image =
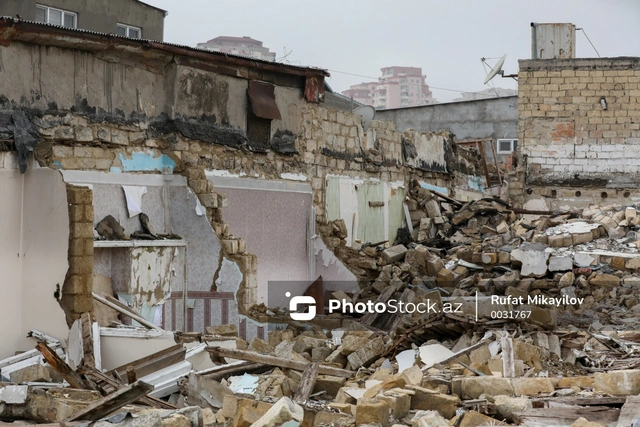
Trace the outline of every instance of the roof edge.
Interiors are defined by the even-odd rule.
[[[167,55],[178,55],[203,61],[217,61],[231,65],[240,66],[277,73],[309,77],[326,77],[330,75],[327,70],[313,67],[303,67],[212,51],[164,42],[142,39],[134,39],[115,35],[80,29],[74,29],[31,21],[27,21],[11,17],[0,16],[0,45],[8,45],[13,41],[34,44],[70,48],[83,49],[91,51],[125,51],[130,53],[132,49],[147,52],[152,49]]]

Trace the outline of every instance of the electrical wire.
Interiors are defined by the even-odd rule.
[[[578,28],[575,30],[579,30],[582,31],[588,41],[593,48],[596,53],[600,59],[601,56],[598,51],[595,47],[594,45],[589,38],[586,32],[583,28]]]

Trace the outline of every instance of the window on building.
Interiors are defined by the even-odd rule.
[[[256,81],[250,81],[249,86],[247,91],[249,99],[249,103],[247,113],[247,128],[246,132],[248,140],[249,147],[252,151],[265,152],[270,148],[271,142],[271,124],[272,120],[282,120],[281,114],[276,103],[275,94],[275,87],[267,83]]]
[[[142,32],[141,28],[136,27],[124,24],[117,23],[117,35],[131,38],[140,39],[142,36]]]
[[[517,139],[498,139],[497,142],[497,152],[503,154],[505,154],[513,152],[517,150]]]
[[[39,22],[71,28],[77,28],[77,14],[73,12],[63,10],[41,5],[36,5],[36,21]]]

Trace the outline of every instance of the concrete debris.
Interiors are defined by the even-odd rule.
[[[35,350],[0,361],[2,379],[16,384],[0,383],[0,418],[39,423],[97,419],[127,413],[156,425],[195,426],[410,426],[551,425],[554,420],[565,426],[609,425],[637,403],[626,398],[640,394],[640,338],[638,334],[640,306],[640,257],[635,227],[640,225],[636,206],[592,207],[585,211],[559,212],[528,221],[502,200],[486,199],[462,203],[415,185],[407,194],[412,232],[400,233],[396,242],[359,242],[348,248],[346,223],[340,220],[319,227],[326,244],[359,280],[359,289],[330,289],[317,305],[315,318],[306,322],[292,321],[286,307],[254,306],[250,311],[279,324],[266,334],[244,341],[236,325],[209,326],[205,334],[174,334],[176,345],[137,356],[108,371],[98,367],[100,350],[109,352],[108,341],[102,342],[88,315],[79,321],[72,345],[65,346],[37,331],[31,336],[40,340]],[[126,329],[138,337],[166,333],[111,297],[103,298],[146,326]],[[118,232],[117,222],[108,220],[99,228],[105,239]],[[122,423],[136,424],[124,415]]]

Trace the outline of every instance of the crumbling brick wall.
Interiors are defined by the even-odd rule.
[[[600,202],[602,198],[624,198],[636,193],[640,183],[640,118],[640,58],[604,58],[590,59],[520,60],[518,108],[519,112],[518,145],[519,171],[510,178],[510,196],[520,203],[531,197],[543,197],[569,199],[579,199],[586,203]]]
[[[60,303],[65,312],[67,322],[69,326],[84,313],[92,312],[93,302],[92,295],[93,255],[93,193],[90,188],[75,186],[67,184],[67,197],[69,216],[69,245],[68,252],[69,268],[60,294]]]
[[[35,156],[42,166],[68,170],[127,171],[127,161],[135,155],[143,154],[155,159],[165,157],[175,162],[174,173],[184,175],[206,211],[206,215],[221,241],[223,256],[239,265],[243,273],[243,282],[237,296],[240,308],[246,309],[256,301],[257,287],[256,281],[257,263],[255,256],[246,252],[243,236],[233,236],[224,221],[221,208],[227,204],[225,196],[216,193],[212,182],[205,175],[205,170],[227,170],[232,173],[269,179],[282,179],[284,173],[302,175],[312,185],[316,219],[321,223],[326,222],[325,189],[327,175],[337,175],[355,178],[408,183],[415,178],[449,190],[451,195],[464,179],[455,169],[464,164],[464,172],[474,172],[468,158],[463,162],[454,156],[453,137],[450,133],[428,134],[430,143],[447,145],[447,158],[442,154],[434,157],[433,170],[407,165],[403,153],[415,140],[417,134],[413,132],[397,133],[393,122],[373,121],[365,132],[359,116],[309,104],[301,112],[301,131],[296,140],[297,154],[282,154],[272,151],[264,154],[248,152],[213,143],[187,138],[178,131],[153,131],[146,119],[138,122],[119,123],[97,122],[86,116],[66,112],[38,117],[34,122],[43,140],[36,146]],[[71,267],[63,297],[63,305],[71,322],[82,312],[90,310],[93,223],[95,218],[86,216],[91,204],[91,190],[84,188],[75,189],[70,193],[72,226],[71,247],[69,257]],[[425,159],[432,154],[423,149]],[[85,216],[78,216],[83,206]],[[140,173],[161,173],[154,170]]]

